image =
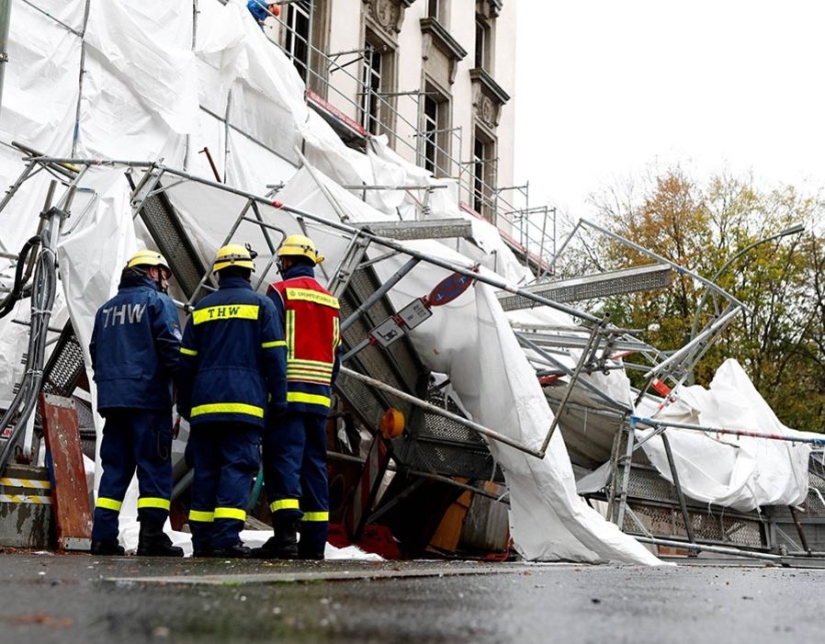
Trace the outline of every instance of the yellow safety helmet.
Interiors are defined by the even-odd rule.
[[[277,252],[277,257],[306,257],[312,260],[315,265],[319,264],[324,261],[324,257],[318,254],[314,243],[309,237],[296,234],[286,237]]]
[[[159,252],[145,249],[135,253],[127,263],[127,268],[142,266],[158,266],[166,270],[171,274],[171,270],[166,259]]]
[[[216,273],[223,269],[233,266],[242,268],[246,268],[255,271],[255,266],[250,249],[238,244],[229,244],[224,246],[218,251],[213,266],[213,272]]]

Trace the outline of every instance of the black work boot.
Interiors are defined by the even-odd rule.
[[[281,524],[277,524],[274,528],[274,536],[269,539],[260,547],[252,549],[252,557],[264,559],[298,559],[298,540],[297,536],[299,523],[298,519]]]
[[[232,546],[212,548],[205,556],[212,558],[250,558],[251,554],[251,549],[240,542]]]
[[[125,556],[125,551],[123,547],[119,545],[118,541],[116,540],[96,541],[91,541],[90,554],[100,556]]]
[[[140,524],[139,542],[137,550],[137,556],[150,556],[183,557],[183,549],[173,545],[170,538],[163,532],[162,525],[154,521],[142,517]]]

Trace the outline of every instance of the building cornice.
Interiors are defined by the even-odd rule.
[[[446,56],[449,62],[449,81],[452,85],[455,79],[458,62],[465,58],[468,52],[462,47],[436,19],[428,17],[420,20],[421,29],[423,36],[422,56],[425,60],[429,58],[430,54],[430,49],[434,46]]]
[[[486,93],[496,100],[501,105],[505,104],[510,100],[510,96],[506,92],[492,77],[487,71],[482,68],[474,68],[469,71],[470,77],[472,81],[477,82],[486,90]]]

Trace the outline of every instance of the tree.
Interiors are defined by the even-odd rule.
[[[718,367],[729,356],[737,359],[748,372],[757,389],[787,425],[812,431],[825,430],[825,242],[814,232],[813,225],[823,217],[823,204],[816,199],[802,196],[789,186],[769,191],[758,190],[751,177],[716,176],[700,186],[679,168],[673,168],[654,178],[638,198],[624,198],[615,189],[593,198],[603,227],[707,279],[719,273],[717,284],[749,308],[734,320],[696,366],[694,373],[696,383],[707,385]],[[607,300],[604,305],[616,326],[648,330],[643,338],[662,351],[678,350],[690,338],[693,318],[706,287],[686,274],[676,273],[669,289],[642,292]],[[585,253],[578,253],[572,261],[580,270],[584,256],[591,259],[591,270],[613,270],[651,263],[651,258],[605,236],[590,242]],[[806,233],[758,244],[731,262],[741,250],[795,223],[806,223]],[[716,312],[711,304],[700,311],[699,321],[705,325]]]

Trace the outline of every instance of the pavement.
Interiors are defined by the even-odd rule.
[[[652,567],[613,565],[486,563],[467,561],[367,561],[277,562],[115,557],[101,558],[83,554],[21,553],[0,555],[0,643],[19,643],[246,642],[483,643],[578,642],[811,642],[821,639],[821,590],[825,577],[823,569],[781,566],[771,563],[692,562],[688,565]]]

